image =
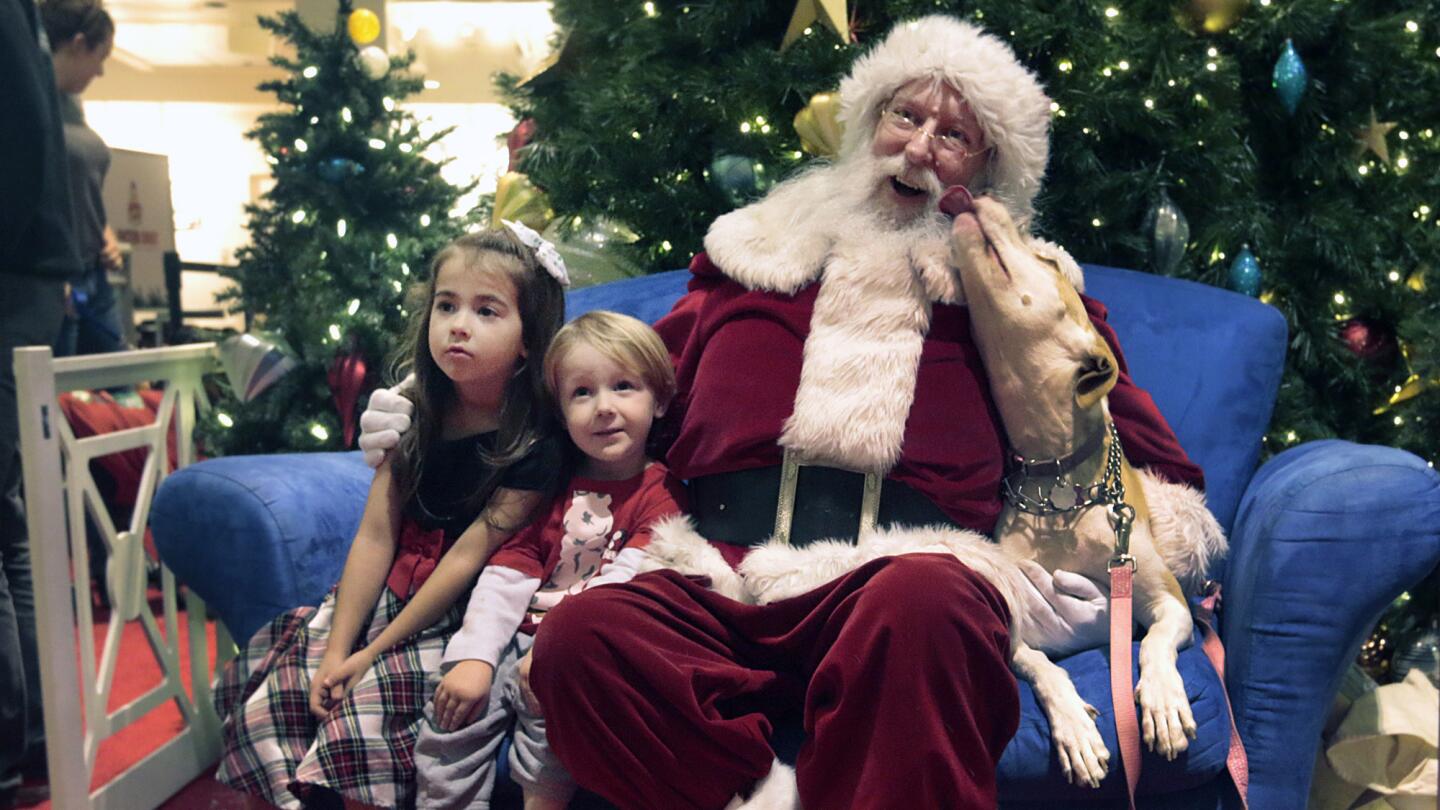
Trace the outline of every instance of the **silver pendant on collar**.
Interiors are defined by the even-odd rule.
[[[1078,502],[1079,497],[1074,484],[1065,479],[1059,479],[1050,489],[1048,497],[1051,506],[1058,510],[1065,511],[1073,509]]]

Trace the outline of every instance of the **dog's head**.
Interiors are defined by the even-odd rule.
[[[1074,407],[1086,411],[1096,408],[1118,379],[1118,367],[1113,352],[1092,325],[1076,290],[1062,273],[1057,260],[1034,248],[1018,231],[1003,205],[983,196],[960,206],[952,228],[951,260],[960,272],[974,335],[981,350],[1001,412],[1013,436],[1012,417],[1031,418]]]

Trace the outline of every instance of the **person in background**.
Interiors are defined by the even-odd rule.
[[[101,193],[111,160],[110,149],[86,123],[78,97],[100,75],[113,47],[115,26],[101,0],[42,0],[39,12],[52,47],[56,88],[59,92],[66,154],[68,161],[74,244],[85,266],[84,275],[72,285],[61,335],[55,346],[57,356],[123,351],[126,344],[114,293],[106,276],[122,268],[121,252],[114,231],[108,226]]]
[[[63,314],[64,283],[79,275],[81,265],[70,238],[70,207],[59,109],[45,35],[33,0],[0,0],[0,109],[6,111],[0,117],[0,810],[15,806],[21,795],[22,767],[39,768],[43,762],[43,727],[27,527],[20,489],[21,475],[13,352],[17,347],[52,344],[58,334]]]

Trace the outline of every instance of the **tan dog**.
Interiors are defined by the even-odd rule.
[[[953,225],[952,262],[959,269],[971,318],[997,406],[1015,453],[1029,460],[1060,460],[1062,485],[1053,476],[1042,480],[1011,478],[1012,488],[1036,502],[1063,509],[1085,501],[1085,489],[1107,478],[1107,456],[1113,435],[1106,397],[1119,376],[1114,354],[1090,323],[1081,300],[1054,258],[1035,252],[1019,234],[1003,205],[986,197],[963,203]],[[1134,616],[1148,630],[1139,647],[1140,677],[1136,692],[1144,741],[1150,749],[1172,759],[1185,750],[1197,729],[1176,663],[1178,651],[1191,642],[1192,620],[1179,584],[1157,549],[1141,476],[1117,453],[1108,477],[1124,482],[1125,499],[1137,512],[1129,548],[1135,559]],[[1046,569],[1077,572],[1104,584],[1117,539],[1104,505],[1047,515],[1024,512],[1009,500],[995,531],[1002,548],[1017,560],[1035,560]],[[1066,673],[1023,639],[1014,639],[1012,670],[1030,683],[1047,714],[1062,769],[1074,784],[1098,786],[1107,771],[1109,755],[1094,723],[1095,710],[1082,700]],[[1200,559],[1195,565],[1202,571],[1209,559]]]

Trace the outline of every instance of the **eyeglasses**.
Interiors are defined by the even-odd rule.
[[[929,131],[924,128],[925,120],[922,116],[902,106],[889,106],[882,112],[881,125],[896,135],[909,140],[917,131],[923,133],[935,142],[941,151],[952,157],[956,157],[963,160],[989,151],[989,146],[980,147],[974,144],[972,138],[959,128],[949,128],[942,131]]]

